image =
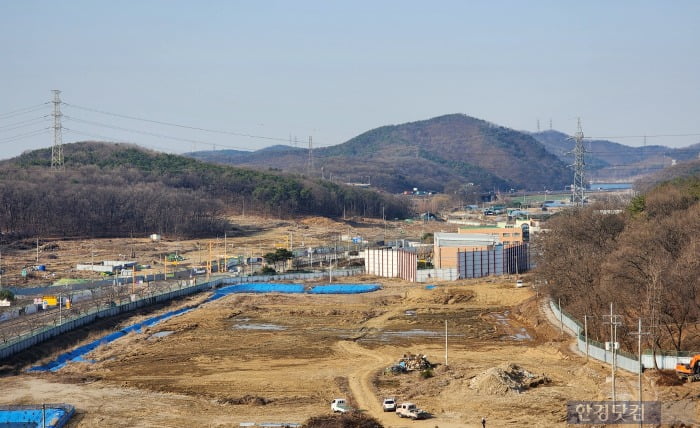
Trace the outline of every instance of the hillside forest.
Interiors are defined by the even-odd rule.
[[[51,151],[46,149],[29,152],[0,164],[0,233],[21,236],[68,236],[113,237],[155,233],[186,237],[217,234],[233,227],[226,219],[227,214],[251,214],[284,218],[309,214],[332,217],[355,216],[379,217],[383,214],[391,218],[409,216],[407,204],[398,198],[363,189],[349,187],[318,179],[312,180],[296,175],[260,171],[210,164],[185,157],[148,151],[132,145],[97,143],[72,143],[64,146],[65,170],[57,171],[50,169]]]
[[[662,183],[637,197],[620,213],[595,207],[564,212],[552,218],[547,225],[549,232],[542,235],[537,242],[537,270],[540,281],[555,300],[560,299],[564,310],[583,322],[587,317],[589,337],[602,343],[610,340],[610,303],[613,302],[613,312],[622,316],[622,325],[618,327],[618,340],[623,348],[636,351],[636,336],[629,334],[637,330],[640,317],[643,330],[650,332],[648,345],[655,353],[660,350],[681,351],[700,350],[700,236],[700,178],[696,176]]]

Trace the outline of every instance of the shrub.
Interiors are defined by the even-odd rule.
[[[3,300],[14,301],[15,298],[13,293],[9,290],[5,289],[0,289],[0,300]]]
[[[434,373],[432,369],[430,368],[423,370],[420,373],[421,377],[424,379],[428,379],[434,377]]]

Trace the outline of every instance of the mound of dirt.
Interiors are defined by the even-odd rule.
[[[480,393],[491,395],[505,395],[512,391],[519,393],[531,388],[550,382],[550,379],[543,375],[536,375],[515,364],[507,363],[500,366],[491,368],[473,378],[470,382],[470,387]]]
[[[308,217],[301,220],[300,223],[304,225],[320,227],[334,227],[341,224],[337,222],[325,217]]]
[[[644,373],[657,385],[660,386],[676,386],[681,385],[685,382],[680,379],[677,375],[674,370],[657,370],[652,369]]]

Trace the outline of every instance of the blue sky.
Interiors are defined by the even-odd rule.
[[[338,144],[377,126],[420,120],[451,113],[462,113],[519,130],[548,129],[551,118],[553,128],[573,135],[580,116],[586,136],[605,137],[650,135],[646,143],[680,147],[700,142],[700,34],[698,1],[351,1],[26,1],[0,1],[0,159],[14,156],[25,150],[51,146],[53,138],[50,127],[50,103],[29,111],[12,112],[50,101],[52,88],[62,90],[65,143],[90,139],[132,142],[154,149],[176,153],[217,148],[255,149],[296,139],[305,148],[311,135],[316,147]],[[213,133],[128,119],[93,110],[230,133]],[[644,145],[643,137],[613,139],[632,146]],[[697,134],[683,137],[651,137],[670,134]]]

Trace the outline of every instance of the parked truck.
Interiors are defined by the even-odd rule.
[[[681,380],[686,380],[693,381],[700,380],[700,353],[693,356],[688,364],[680,363],[677,364],[675,369],[676,373]]]
[[[415,420],[421,419],[425,419],[428,417],[428,413],[418,408],[414,403],[407,402],[399,405],[396,409],[396,413],[399,417],[404,418],[409,418]]]
[[[343,398],[337,398],[332,401],[330,406],[332,411],[335,413],[345,413],[350,411],[351,409],[347,404],[346,400]]]

